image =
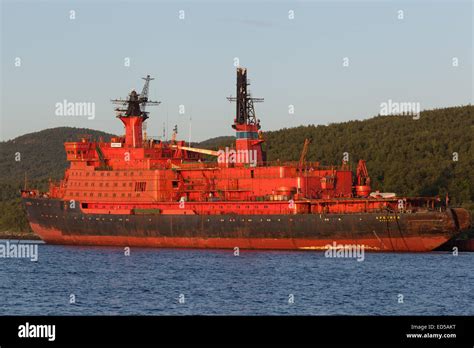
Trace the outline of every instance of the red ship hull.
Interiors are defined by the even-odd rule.
[[[106,236],[94,235],[90,236],[78,235],[63,235],[59,229],[45,228],[36,224],[32,224],[33,230],[46,242],[50,244],[69,245],[104,246],[167,248],[225,249],[233,249],[237,247],[241,249],[276,250],[327,250],[329,245],[333,245],[334,239],[282,239],[260,238],[200,238],[178,237],[144,237],[122,236]],[[448,241],[451,237],[437,236],[420,238],[416,237],[400,238],[362,239],[355,241],[351,239],[337,239],[337,244],[346,245],[363,245],[366,251],[426,252],[431,251]]]

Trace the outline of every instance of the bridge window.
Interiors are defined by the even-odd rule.
[[[135,191],[138,192],[144,192],[146,189],[146,182],[135,182]]]
[[[256,132],[236,132],[236,138],[239,139],[258,139],[258,133]]]

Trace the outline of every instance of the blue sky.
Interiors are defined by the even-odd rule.
[[[155,77],[150,89],[151,98],[162,101],[161,106],[150,108],[149,135],[160,135],[165,121],[171,129],[177,123],[181,138],[188,139],[190,118],[192,123],[192,140],[197,141],[216,136],[233,134],[231,127],[235,108],[225,98],[235,92],[234,58],[238,57],[241,65],[247,67],[253,96],[265,98],[265,102],[256,106],[264,131],[309,124],[325,124],[372,117],[380,112],[380,104],[388,100],[420,103],[423,109],[469,104],[473,101],[472,42],[472,1],[223,1],[33,1],[3,1],[1,11],[1,140],[7,140],[22,134],[58,126],[86,127],[121,134],[124,128],[115,117],[110,98],[125,97],[132,88],[142,90],[142,76],[149,74]],[[90,120],[80,116],[55,116],[55,104],[64,100],[75,102],[96,102],[96,117]],[[179,105],[185,105],[185,115],[178,114]],[[131,67],[124,67],[125,56],[130,58]],[[349,57],[349,67],[343,67],[343,57]],[[288,105],[294,105],[295,114],[288,114]],[[15,57],[21,58],[21,67],[15,67]],[[452,67],[453,56],[458,58],[459,66]],[[70,10],[76,11],[76,19],[70,20]],[[179,19],[179,10],[184,10],[185,20]],[[290,10],[294,10],[294,19],[287,18]],[[397,19],[401,9],[405,19]]]

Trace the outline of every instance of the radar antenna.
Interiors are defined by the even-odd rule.
[[[237,70],[237,93],[236,97],[226,97],[231,102],[236,101],[236,119],[235,117],[233,128],[238,124],[256,125],[258,130],[260,129],[260,125],[255,113],[254,103],[259,102],[263,102],[265,98],[253,98],[247,90],[247,86],[251,84],[247,80],[247,69],[240,66]]]
[[[148,100],[149,82],[154,79],[148,75],[144,78],[145,83],[141,93],[139,94],[134,90],[130,92],[128,99],[111,99],[112,103],[120,106],[114,109],[117,113],[117,117],[141,116],[145,121],[148,117],[149,112],[145,111],[147,105],[154,106],[158,105],[162,102]]]

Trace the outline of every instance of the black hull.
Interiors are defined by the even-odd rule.
[[[115,245],[127,245],[169,247],[196,247],[225,248],[236,247],[260,249],[323,249],[331,243],[364,245],[367,250],[394,251],[431,251],[458,234],[455,222],[447,212],[435,212],[404,214],[374,213],[267,215],[149,215],[85,214],[80,208],[68,209],[61,200],[36,198],[24,198],[29,221],[34,231],[46,242],[58,244]]]

